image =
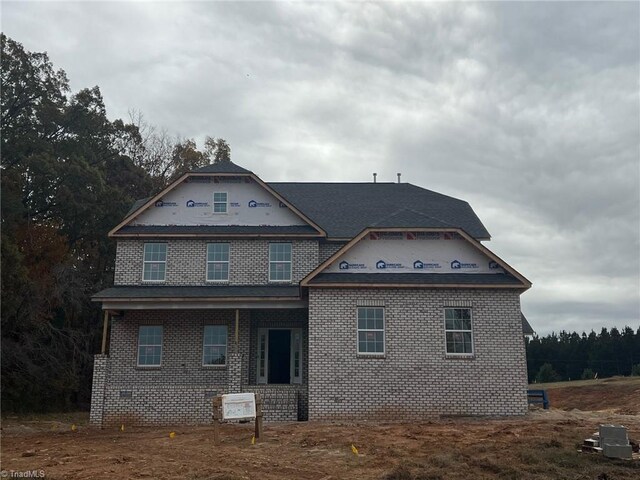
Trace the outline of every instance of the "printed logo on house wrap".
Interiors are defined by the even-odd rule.
[[[343,261],[339,263],[339,269],[342,270],[365,269],[367,268],[365,264],[359,263],[348,263],[347,261]]]
[[[491,269],[499,269],[500,267],[500,266],[497,262],[493,261],[490,261],[488,264],[488,268]]]
[[[279,202],[279,208],[288,208],[286,204],[282,202]]]
[[[241,204],[237,202],[230,202],[230,207],[235,207],[233,208],[241,207]]]
[[[402,269],[406,267],[400,263],[388,263],[383,260],[379,260],[376,264],[376,269]]]
[[[250,200],[248,203],[248,207],[251,208],[269,207],[273,206],[270,203],[266,202],[258,202],[254,200]]]
[[[175,202],[168,202],[160,200],[159,200],[154,203],[155,207],[176,207],[179,205]]]
[[[186,207],[191,208],[208,207],[209,205],[209,203],[205,202],[196,202],[193,200],[188,200],[186,203]]]
[[[242,183],[242,181],[241,177],[214,177],[214,183],[234,184],[241,183]]]
[[[404,240],[404,232],[372,232],[368,235],[370,240]]]
[[[475,269],[479,268],[478,264],[474,263],[463,263],[458,260],[455,260],[451,262],[450,267],[455,270],[458,269]]]
[[[439,269],[443,267],[438,263],[423,262],[419,260],[416,260],[413,264],[413,268],[416,269]]]

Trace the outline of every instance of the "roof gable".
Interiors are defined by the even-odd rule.
[[[210,165],[206,172],[198,171],[185,174],[158,194],[136,203],[124,220],[109,233],[110,236],[180,236],[217,235],[252,236],[266,233],[276,236],[325,236],[324,231],[284,198],[252,173],[229,162],[221,173],[218,165]],[[214,193],[226,193],[226,212],[221,213],[214,212]],[[229,227],[255,227],[250,229]],[[239,169],[247,173],[235,173]],[[299,227],[293,230],[289,227]]]
[[[411,229],[407,228],[375,228],[367,228],[301,281],[301,286],[338,285],[351,285],[358,279],[364,283],[396,286],[400,284],[439,286],[452,284],[459,285],[503,287],[527,289],[532,285],[527,279],[485,247],[460,229],[442,228]]]

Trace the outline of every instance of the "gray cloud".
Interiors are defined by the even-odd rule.
[[[3,3],[3,31],[33,51],[47,50],[56,66],[66,69],[74,89],[99,84],[111,117],[126,117],[128,108],[140,109],[150,121],[175,133],[202,140],[206,134],[225,137],[232,145],[234,160],[269,180],[368,181],[375,170],[381,179],[394,181],[396,172],[403,172],[403,180],[470,201],[494,238],[488,246],[533,281],[535,287],[523,296],[523,309],[538,332],[640,324],[640,115],[638,85],[640,58],[639,3],[334,3],[157,3]]]

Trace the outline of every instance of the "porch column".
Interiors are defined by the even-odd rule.
[[[228,356],[228,367],[227,365],[228,373],[228,393],[241,393],[242,359],[242,355],[239,348],[239,310],[236,308],[235,313],[234,338],[232,351]]]

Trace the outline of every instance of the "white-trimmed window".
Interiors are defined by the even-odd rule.
[[[161,366],[163,327],[158,325],[144,325],[139,327],[138,348],[138,358],[137,362],[138,366]]]
[[[229,280],[229,251],[230,247],[229,243],[209,243],[207,246],[207,271],[206,275],[207,281],[216,282],[225,282]]]
[[[227,325],[205,325],[204,329],[203,348],[203,365],[226,365],[227,349]]]
[[[226,214],[228,211],[228,196],[227,192],[213,192],[213,213],[222,214]]]
[[[292,251],[292,245],[289,243],[269,243],[269,281],[276,282],[284,282],[291,281]]]
[[[385,351],[384,309],[380,307],[358,307],[357,313],[358,319],[358,354],[373,355],[383,355]]]
[[[473,355],[472,322],[471,309],[467,308],[445,308],[445,315],[446,354],[450,355]]]
[[[143,281],[156,282],[165,282],[167,251],[167,243],[144,243]]]

